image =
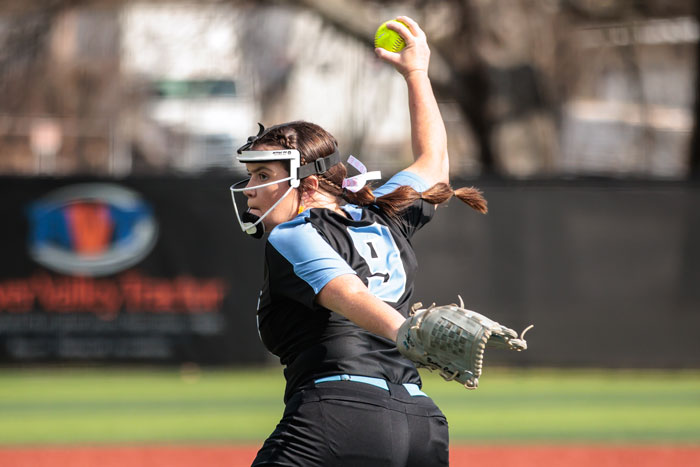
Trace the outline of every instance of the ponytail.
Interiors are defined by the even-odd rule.
[[[396,217],[415,202],[416,200],[421,199],[433,205],[439,205],[445,203],[455,196],[470,207],[483,214],[487,213],[487,202],[481,191],[473,187],[464,187],[454,190],[449,184],[440,182],[434,185],[425,191],[419,192],[409,186],[404,185],[385,195],[375,198],[370,188],[366,186],[356,193],[344,190],[342,196],[349,203],[361,206],[375,204],[391,217]]]
[[[473,209],[483,214],[488,212],[487,202],[480,190],[474,187],[461,187],[454,191],[454,195],[463,202]]]
[[[346,189],[342,189],[341,197],[346,201],[351,204],[361,206],[365,206],[370,205],[375,203],[377,199],[368,185],[366,185],[356,193]]]
[[[331,195],[341,197],[347,202],[360,206],[376,205],[389,216],[395,217],[413,204],[416,200],[421,199],[433,205],[443,204],[455,196],[474,209],[485,214],[487,210],[487,203],[479,190],[473,187],[454,190],[448,183],[438,183],[423,192],[418,192],[409,186],[401,186],[391,192],[377,198],[367,185],[355,193],[343,187],[343,182],[347,174],[347,170],[343,162],[332,166],[326,171],[318,176],[320,186]],[[301,154],[301,164],[305,165],[327,156],[337,150],[337,142],[335,138],[319,126],[308,122],[296,121],[269,128],[252,143],[255,148],[265,145],[298,150]],[[302,179],[300,183],[300,194],[308,188],[308,179]]]

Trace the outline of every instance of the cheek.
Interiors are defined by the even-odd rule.
[[[281,215],[286,216],[295,202],[295,193],[296,192],[292,191],[282,200],[278,206],[279,209],[277,210]]]
[[[276,223],[286,222],[296,215],[296,190],[293,190],[284,197],[284,198],[267,217]],[[284,185],[284,189],[276,190],[272,190],[266,194],[264,204],[267,209],[271,208],[286,192],[289,187]]]
[[[269,208],[278,200],[281,194],[276,186],[270,186],[265,191],[261,193],[263,202],[266,207]]]

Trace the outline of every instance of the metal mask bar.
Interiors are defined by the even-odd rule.
[[[280,199],[275,202],[267,211],[254,222],[245,222],[242,218],[242,216],[238,209],[235,197],[235,193],[253,190],[291,180],[291,176],[283,179],[259,185],[253,187],[235,188],[238,186],[248,182],[250,179],[243,180],[234,184],[230,188],[234,209],[239,225],[243,231],[251,235],[255,235],[259,227],[257,227],[267,215],[273,211],[281,202],[285,198],[289,195],[293,188],[291,185]]]

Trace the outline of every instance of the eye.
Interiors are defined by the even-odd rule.
[[[265,181],[269,179],[269,177],[266,173],[262,172],[258,174],[261,181]]]

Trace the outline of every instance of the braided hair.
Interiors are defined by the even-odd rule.
[[[391,192],[377,198],[367,184],[356,193],[342,188],[342,184],[347,175],[347,169],[342,162],[329,168],[325,173],[318,175],[319,187],[329,194],[341,198],[351,204],[361,206],[376,205],[391,217],[395,217],[410,206],[418,199],[422,199],[431,204],[438,205],[446,202],[454,196],[481,213],[487,213],[487,203],[479,190],[473,187],[454,189],[447,183],[438,183],[423,192],[418,192],[408,185],[401,186]],[[303,121],[295,121],[267,128],[252,144],[252,149],[265,145],[279,146],[284,149],[297,149],[301,155],[300,165],[304,165],[331,154],[336,150],[337,140],[329,133],[318,125]],[[300,180],[299,194],[310,189],[309,178]]]

